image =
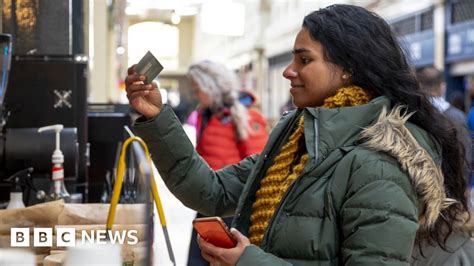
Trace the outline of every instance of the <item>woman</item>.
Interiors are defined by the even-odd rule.
[[[172,192],[186,205],[209,215],[223,215],[235,212],[233,235],[239,244],[233,249],[221,249],[199,239],[203,257],[213,264],[271,265],[298,264],[336,265],[340,264],[377,265],[408,264],[415,242],[443,244],[449,234],[465,221],[467,210],[460,144],[454,131],[447,130],[448,123],[432,106],[420,89],[388,24],[378,16],[360,7],[345,5],[334,5],[307,15],[295,41],[292,61],[283,74],[291,83],[290,92],[298,109],[283,117],[273,130],[263,151],[259,156],[250,156],[239,163],[216,172],[209,169],[193,151],[192,146],[183,140],[185,136],[169,108],[162,104],[155,87],[131,83],[140,79],[131,68],[127,77],[127,90],[130,103],[144,115],[135,125],[135,130],[149,145],[160,173]],[[181,147],[172,150],[159,147]]]
[[[199,154],[209,165],[214,171],[229,165],[237,163],[246,157],[261,152],[268,138],[265,120],[259,112],[251,106],[255,99],[251,97],[251,102],[247,101],[245,106],[239,101],[240,87],[237,76],[223,65],[206,60],[190,66],[188,76],[191,82],[191,88],[195,97],[199,103],[199,108],[189,116],[194,117],[197,139],[196,144],[196,150]],[[193,229],[189,252],[188,265],[204,265],[208,264],[202,259],[196,240],[196,231]],[[233,217],[228,217],[223,220],[230,226]],[[205,216],[198,213],[197,218]]]
[[[224,66],[210,61],[202,61],[189,67],[188,76],[191,82],[192,91],[199,103],[199,107],[191,116],[196,115],[196,121],[197,145],[196,149],[199,153],[212,169],[216,170],[228,165],[236,163],[248,156],[254,154],[261,152],[268,138],[266,131],[266,121],[256,109],[251,107],[253,103],[248,103],[248,108],[239,101],[239,96],[240,86],[236,75]]]

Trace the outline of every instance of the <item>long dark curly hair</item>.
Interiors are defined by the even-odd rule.
[[[308,29],[313,39],[320,42],[324,47],[326,60],[341,67],[351,74],[351,83],[369,90],[376,95],[386,95],[391,101],[392,106],[403,105],[407,107],[408,113],[415,112],[410,121],[427,131],[433,137],[440,147],[442,159],[441,168],[444,175],[444,185],[448,197],[457,200],[457,203],[442,211],[440,217],[432,228],[424,232],[419,230],[416,241],[420,244],[424,239],[430,243],[437,243],[444,248],[448,236],[453,232],[454,224],[464,221],[468,208],[467,199],[465,194],[466,188],[464,149],[459,139],[459,135],[452,123],[433,107],[424,91],[421,90],[417,81],[395,36],[386,21],[377,15],[361,7],[346,5],[333,5],[311,13],[304,18],[303,27]]]

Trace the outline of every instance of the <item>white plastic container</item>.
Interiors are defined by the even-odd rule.
[[[7,207],[7,209],[14,209],[25,208],[25,206],[23,202],[23,194],[20,192],[11,192],[10,195],[10,201]]]
[[[36,265],[35,260],[35,255],[31,252],[25,251],[27,250],[13,249],[0,249],[0,265],[5,265],[26,266],[34,266]]]
[[[87,265],[120,266],[122,265],[122,261],[120,252],[121,250],[119,245],[107,244],[91,244],[83,245],[77,242],[75,247],[69,247],[66,255],[65,266],[80,266]]]

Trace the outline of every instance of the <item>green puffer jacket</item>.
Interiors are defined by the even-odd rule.
[[[384,107],[390,108],[390,101],[384,97],[379,97],[365,105],[332,109],[318,108],[308,108],[291,112],[282,118],[271,133],[268,143],[261,154],[248,157],[239,163],[213,172],[196,152],[170,107],[165,106],[160,114],[153,120],[138,119],[134,126],[135,132],[146,141],[161,176],[172,193],[187,206],[209,216],[235,215],[233,226],[247,236],[253,204],[260,180],[290,133],[300,114],[305,115],[305,141],[310,158],[302,173],[286,192],[267,229],[261,246],[249,245],[238,261],[239,265],[399,265],[408,265],[418,226],[419,204],[431,205],[426,214],[427,219],[437,217],[442,196],[418,195],[412,183],[427,185],[443,193],[442,183],[436,183],[436,177],[426,175],[430,169],[417,169],[420,165],[424,168],[436,168],[436,146],[426,132],[418,127],[405,121],[407,117],[400,116],[400,108],[390,113],[383,112]]]

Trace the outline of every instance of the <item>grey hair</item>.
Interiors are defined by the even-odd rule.
[[[188,72],[188,77],[198,84],[201,90],[209,96],[211,100],[211,104],[210,109],[214,112],[218,111],[225,107],[230,108],[231,117],[237,129],[238,139],[246,139],[249,134],[248,118],[247,109],[239,101],[238,96],[239,98],[240,83],[235,73],[223,65],[211,61],[205,60],[190,66]]]

